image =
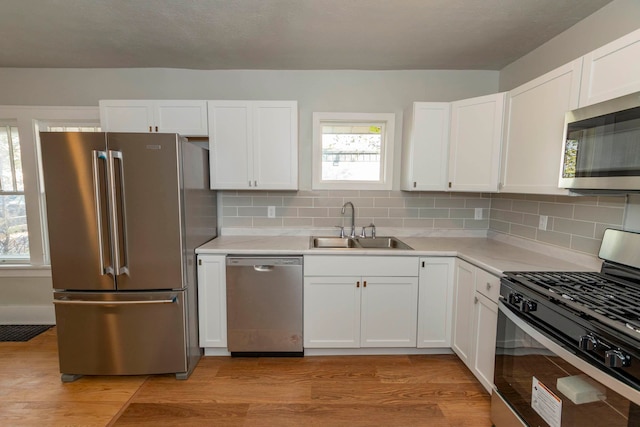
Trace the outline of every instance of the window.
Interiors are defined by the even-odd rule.
[[[29,243],[21,156],[20,144],[17,126],[3,124],[0,128],[0,260],[16,262],[25,262],[29,260]]]
[[[45,270],[49,264],[44,196],[39,153],[39,131],[99,131],[99,111],[97,107],[52,107],[0,106],[0,264],[3,268],[0,274],[34,276],[46,275]]]
[[[313,189],[391,189],[393,143],[395,118],[395,114],[355,113],[313,113]]]

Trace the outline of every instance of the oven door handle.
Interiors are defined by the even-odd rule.
[[[608,375],[602,371],[583,360],[560,345],[535,328],[509,309],[502,298],[498,304],[499,314],[504,315],[512,322],[535,340],[553,353],[594,379],[612,390],[637,404],[640,404],[640,392]]]

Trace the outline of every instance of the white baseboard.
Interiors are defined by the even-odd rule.
[[[13,305],[0,305],[0,324],[10,325],[13,324],[34,324],[55,325],[55,311],[53,305],[50,305],[35,305],[31,306]]]

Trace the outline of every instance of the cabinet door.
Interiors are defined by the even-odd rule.
[[[226,289],[226,260],[225,256],[204,255],[199,255],[197,271],[198,277],[198,299],[200,347],[227,347]]]
[[[154,124],[153,111],[153,102],[142,100],[99,100],[100,116],[100,121],[102,130],[108,132],[152,132]]]
[[[422,348],[447,348],[451,346],[453,295],[454,258],[421,258],[420,263],[419,287],[418,298],[418,316],[417,347]]]
[[[580,94],[580,107],[600,102],[635,92],[640,91],[640,29],[629,34],[602,47],[591,52],[584,56],[584,61]]]
[[[544,194],[568,194],[568,190],[558,188],[558,182],[560,174],[561,156],[564,127],[564,116],[567,111],[577,108],[582,60],[579,59],[542,76],[509,92],[507,106],[508,118],[503,159],[502,182],[501,192]]]
[[[253,112],[253,157],[254,171],[253,178],[255,186],[260,189],[296,190],[298,186],[298,135],[297,102],[293,101],[255,101]]]
[[[456,260],[454,280],[454,314],[453,327],[452,348],[455,352],[467,366],[470,366],[473,347],[473,322],[475,283],[475,267],[468,263],[460,260]]]
[[[402,170],[402,189],[409,191],[442,191],[447,189],[447,168],[449,129],[450,103],[444,103],[414,102],[411,118],[405,130],[408,136],[403,149]]]
[[[210,176],[211,189],[244,189],[253,188],[253,153],[251,145],[252,131],[252,113],[250,101],[208,101],[209,136]]]
[[[418,288],[418,279],[414,277],[370,277],[363,277],[361,295],[361,347],[416,347],[417,304]]]
[[[449,164],[449,188],[453,191],[487,191],[494,192],[498,190],[500,155],[503,127],[504,105],[506,93],[499,93],[481,97],[453,102],[451,106],[451,122]]]
[[[360,307],[361,277],[323,277],[309,276],[304,278],[304,331],[303,336],[305,348],[360,348]]]
[[[473,340],[474,344],[473,355],[473,359],[471,369],[474,374],[489,393],[491,393],[493,386],[496,337],[498,311],[497,304],[481,294],[476,292],[474,300],[474,319]]]
[[[207,108],[206,101],[174,100],[169,100],[165,101],[154,101],[154,114],[155,128],[157,132],[172,133],[178,133],[185,136],[208,136],[207,115]]]

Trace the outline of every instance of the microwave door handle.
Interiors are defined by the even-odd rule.
[[[104,275],[106,274],[113,275],[114,271],[113,266],[105,263],[105,253],[104,248],[105,234],[108,235],[108,224],[103,223],[102,212],[102,204],[107,201],[103,199],[103,195],[101,191],[101,177],[99,173],[99,162],[104,162],[105,170],[107,166],[106,160],[108,154],[104,151],[92,150],[92,174],[94,190],[94,200],[96,212],[96,217],[97,235],[98,239],[100,275]],[[105,233],[105,228],[107,228],[107,232]]]
[[[126,215],[124,189],[125,191],[123,157],[122,152],[118,151],[109,150],[108,154],[109,160],[110,177],[111,199],[111,218],[113,242],[114,264],[114,276],[129,274],[128,259],[126,225]],[[118,165],[118,191],[116,191],[116,158]]]

